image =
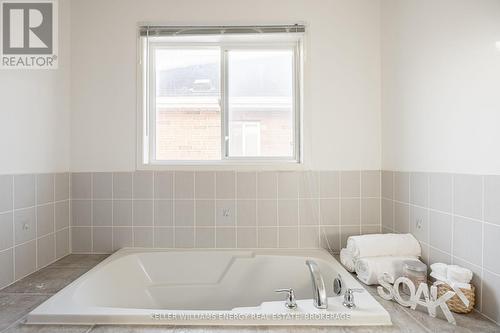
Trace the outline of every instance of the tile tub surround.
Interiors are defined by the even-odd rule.
[[[429,317],[421,307],[417,312],[402,307],[394,302],[385,301],[378,296],[374,287],[366,287],[389,313],[393,322],[393,326],[381,327],[250,327],[232,327],[228,326],[210,327],[156,326],[97,325],[92,326],[80,325],[49,325],[43,326],[23,324],[24,318],[29,311],[40,304],[53,294],[71,282],[83,273],[104,259],[107,255],[70,255],[25,278],[6,289],[0,291],[0,333],[22,333],[40,332],[65,333],[72,332],[76,333],[121,332],[139,333],[166,332],[178,333],[183,332],[202,332],[206,333],[225,332],[229,333],[242,332],[308,332],[312,333],[329,332],[336,332],[353,333],[357,332],[394,333],[398,332],[419,333],[448,332],[459,333],[482,332],[488,333],[499,332],[500,328],[477,313],[466,315],[455,315],[457,326],[452,325],[441,319]],[[31,286],[42,286],[42,292],[34,293]],[[52,276],[59,276],[58,281],[52,281]]]
[[[337,251],[348,236],[354,234],[379,232],[381,224],[380,171],[305,171],[301,172],[271,171],[248,172],[232,171],[169,171],[161,172],[138,171],[134,172],[99,173],[71,173],[72,253],[109,253],[124,246],[145,247],[180,248],[313,248],[322,247]]]
[[[44,267],[70,253],[70,236],[69,193],[70,185],[69,173],[51,174],[0,175],[0,289]]]
[[[462,174],[382,171],[382,228],[384,232],[410,232],[421,242],[424,261],[429,264],[440,262],[459,265],[471,269],[475,275],[472,283],[476,286],[476,309],[500,324],[500,262],[498,258],[500,251],[500,176],[490,176]]]

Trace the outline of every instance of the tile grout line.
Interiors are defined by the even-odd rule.
[[[38,207],[36,206],[38,201],[38,192],[37,194],[38,188],[38,175],[34,175],[34,183],[35,181],[34,187],[35,187],[34,191],[35,191],[34,195],[35,199],[35,206],[34,210],[35,218],[35,271],[37,270],[38,266]]]
[[[113,172],[111,172],[111,251],[113,252],[115,248],[114,239],[115,230],[114,221],[114,204],[115,200],[114,195],[114,181],[115,173]]]
[[[94,227],[93,229],[94,223],[93,212],[94,208],[93,199],[94,195],[93,191],[94,181],[94,174],[92,171],[90,174],[90,224],[90,241],[91,251],[93,254],[94,250],[94,236],[93,238],[94,231]]]
[[[429,209],[427,209],[427,232],[428,252],[428,263],[430,263],[431,259],[430,246],[431,240],[430,242],[431,235],[431,231],[430,233],[431,227],[431,213]],[[425,173],[427,190],[426,197],[426,204],[429,208],[430,204],[430,175]]]
[[[342,220],[342,200],[343,202],[342,195],[342,174],[341,176],[342,171],[339,171],[337,175],[337,181],[339,185],[339,212],[338,211],[339,217],[339,227],[338,231],[339,231],[337,239],[339,245],[339,249],[343,249],[342,238],[342,231],[343,227]]]
[[[196,211],[196,172],[193,172],[193,176],[192,174],[193,180],[193,238],[192,236],[193,244],[193,248],[196,248],[197,234],[196,229],[196,216],[197,218]]]
[[[57,257],[57,241],[56,228],[57,230],[56,221],[56,206],[55,202],[56,196],[55,198],[56,186],[56,174],[54,174],[52,175],[53,179],[53,205],[53,226],[54,234],[53,251],[54,259],[58,258]]]
[[[395,173],[393,172],[391,172],[392,176],[391,175],[392,180],[392,184],[391,187],[392,187],[391,191],[392,191],[391,197],[390,201],[391,200],[393,208],[393,217],[392,215],[393,220],[392,231],[395,232],[396,232],[396,205],[395,194],[396,188],[395,190],[396,185],[395,184],[396,180]]]
[[[214,248],[217,248],[217,205],[215,199],[214,202]],[[217,172],[214,172],[214,176],[213,180],[214,184],[214,198],[217,198]]]
[[[152,248],[156,248],[156,235],[155,231],[156,223],[155,209],[156,203],[155,199],[156,185],[156,172],[152,171],[152,234]]]
[[[258,247],[259,242],[258,241],[259,237],[258,232],[258,215],[257,196],[257,176],[258,172],[256,171],[254,172],[255,182],[255,193],[254,197],[255,203],[255,217],[254,221],[255,225],[255,244],[254,242],[255,247]]]
[[[69,235],[69,252],[72,253],[73,251],[73,215],[72,217],[73,209],[72,210],[73,203],[73,199],[72,190],[73,182],[72,178],[73,178],[71,173],[68,173],[68,196],[70,200],[69,205],[69,224],[70,228]]]
[[[295,177],[294,176],[297,186],[296,190],[297,204],[297,211],[296,209],[297,217],[297,247],[300,248],[301,248],[301,241],[300,232],[301,226],[300,211],[301,213],[300,206],[300,192],[299,188],[300,186],[299,182],[300,182],[299,178],[298,173],[294,173]]]
[[[135,210],[134,204],[135,200],[135,192],[134,194],[135,186],[134,186],[136,175],[135,171],[133,172],[131,172],[132,178],[131,190],[132,189],[131,195],[132,201],[131,205],[132,223],[132,247],[135,247],[135,220],[134,216]]]
[[[481,286],[480,295],[480,302],[479,307],[482,312],[483,308],[483,296],[484,274],[485,270],[484,265],[484,251],[485,245],[484,247],[485,231],[485,224],[481,222],[481,277],[480,288]],[[482,204],[481,211],[481,220],[484,221],[485,217],[485,177],[481,175],[481,184],[482,188],[481,195],[481,206]]]
[[[16,269],[16,263],[15,238],[16,234],[15,227],[15,215],[13,211],[12,216],[12,232],[13,236],[12,241],[12,257],[13,263],[12,280],[11,284],[15,282],[16,280],[16,273],[15,275]],[[12,209],[16,208],[15,207],[16,200],[15,199],[15,193],[16,195],[15,188],[15,178],[13,175],[12,180]]]
[[[362,174],[360,170],[358,175],[359,179],[359,233],[361,236],[362,232],[362,206],[363,202],[362,197]]]
[[[231,171],[233,172],[234,182],[234,211],[235,209],[234,216],[234,221],[235,231],[234,229],[235,248],[238,248],[238,231],[239,227],[237,217],[237,204],[236,200],[237,196],[237,177],[238,173],[235,171]]]
[[[318,170],[316,178],[317,182],[316,186],[317,186],[318,206],[318,215],[319,213],[318,220],[318,247],[321,247],[322,241],[322,231],[321,227],[322,213],[321,204],[320,191],[321,175],[321,174]],[[329,246],[328,242],[326,242],[328,250],[331,251],[331,249]]]

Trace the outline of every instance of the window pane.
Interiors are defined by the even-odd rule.
[[[228,81],[229,155],[233,157],[294,157],[294,123],[293,100],[293,50],[229,50],[228,55]]]
[[[216,48],[168,49],[156,49],[155,59],[156,83],[156,160],[221,160],[221,113],[219,101],[220,97],[220,50]]]

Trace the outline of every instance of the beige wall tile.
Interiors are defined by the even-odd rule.
[[[482,197],[483,191],[482,180],[482,176],[476,175],[467,175],[459,174],[454,176],[454,201],[453,205],[455,214],[469,218],[480,219],[482,218]]]
[[[92,186],[92,177],[91,173],[71,173],[71,199],[90,199],[92,196],[91,188]]]
[[[54,204],[48,204],[36,207],[37,221],[37,237],[43,236],[54,232],[55,221],[54,216]]]
[[[340,225],[340,199],[334,198],[329,199],[320,199],[320,221],[321,225]]]
[[[4,212],[9,211],[13,209],[13,176],[7,175],[3,175],[5,176],[0,176],[0,212]]]
[[[257,200],[237,200],[237,226],[251,226],[255,227],[257,224],[256,220],[258,219],[256,215],[257,211]]]
[[[257,172],[238,172],[236,180],[237,191],[236,195],[237,199],[255,199],[257,196]]]
[[[37,204],[45,204],[50,202],[54,202],[54,174],[41,174],[37,176]]]
[[[37,268],[39,269],[46,266],[55,260],[55,234],[52,234],[42,237],[37,240]]]
[[[340,172],[336,171],[320,171],[320,198],[336,198],[340,197]]]
[[[12,212],[9,212],[5,213],[0,213],[0,251],[12,247],[14,242],[13,239],[13,214]]]
[[[14,211],[14,216],[15,244],[20,244],[26,242],[30,240],[35,239],[36,235],[36,223],[35,208],[30,208]]]
[[[71,235],[72,253],[90,253],[92,250],[92,227],[71,227]]]
[[[70,195],[69,191],[70,187],[70,178],[69,173],[59,173],[55,175],[55,199],[56,201],[60,201],[70,199]]]
[[[209,172],[195,172],[195,199],[215,199],[215,172],[207,171]]]
[[[258,172],[257,175],[257,197],[260,199],[277,199],[277,181],[278,177],[276,172]]]
[[[296,227],[280,227],[278,230],[278,247],[281,248],[298,248],[298,234],[299,228],[295,226]]]
[[[0,252],[0,289],[1,289],[10,284],[14,281],[14,274],[13,249],[11,249],[4,251]]]
[[[154,193],[153,189],[154,187],[154,176],[153,172],[149,171],[136,171],[133,176],[133,190],[135,199],[153,199]]]
[[[370,197],[376,198],[380,197],[381,193],[381,172],[377,170],[370,170],[366,171],[361,171],[361,196],[365,198]]]
[[[319,225],[320,217],[320,206],[319,199],[299,199],[299,225],[311,225],[315,226]]]
[[[112,199],[113,195],[113,177],[112,173],[106,172],[93,173],[92,178],[92,199]]]
[[[133,172],[119,172],[117,173],[113,173],[113,199],[131,199],[133,196]]]
[[[15,261],[15,278],[16,280],[21,278],[32,273],[36,270],[36,241],[34,240],[15,247],[14,253]]]
[[[455,216],[454,219],[453,246],[453,254],[473,264],[480,266],[482,261],[482,248],[483,244],[482,239],[482,225],[480,222]]]
[[[278,244],[278,228],[276,227],[272,227],[260,228],[260,226],[257,230],[257,237],[258,235],[257,246],[260,248],[277,248]]]
[[[17,209],[35,206],[35,175],[15,175],[14,178],[14,208]]]
[[[278,199],[297,199],[299,192],[299,178],[297,172],[278,172]]]
[[[173,189],[174,173],[168,171],[162,172],[155,172],[155,199],[173,199]]]
[[[113,249],[113,229],[110,227],[94,227],[92,231],[93,233],[93,252],[98,253],[111,253]]]
[[[155,226],[173,226],[173,200],[155,200],[154,206],[155,214],[155,220],[154,222]]]
[[[340,173],[341,181],[340,185],[341,191],[341,197],[360,197],[361,184],[360,181],[360,171],[343,171]]]
[[[62,201],[58,202],[55,203],[55,222],[56,230],[59,230],[67,227],[70,225],[70,221],[69,208],[70,202],[71,201],[67,200],[66,201]]]
[[[235,199],[236,183],[236,177],[234,171],[223,171],[219,172],[216,172],[216,199]]]

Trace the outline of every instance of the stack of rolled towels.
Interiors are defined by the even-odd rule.
[[[417,239],[412,234],[373,234],[354,236],[348,238],[346,248],[341,249],[340,256],[341,262],[348,271],[356,273],[359,280],[367,285],[378,284],[378,277],[386,273],[395,278],[402,276],[403,262],[409,260],[418,260],[421,255],[421,248]]]
[[[442,283],[449,285],[453,290],[466,307],[469,307],[470,300],[466,297],[462,290],[462,289],[471,290],[472,286],[470,283],[472,279],[473,275],[472,271],[466,268],[456,265],[449,265],[442,263],[435,263],[430,266],[431,270],[431,277]]]
[[[431,276],[437,280],[445,282],[449,284],[460,284],[460,288],[470,289],[470,283],[472,279],[473,275],[472,271],[466,268],[460,266],[454,265],[449,265],[442,263],[435,263],[430,266],[431,268]]]

